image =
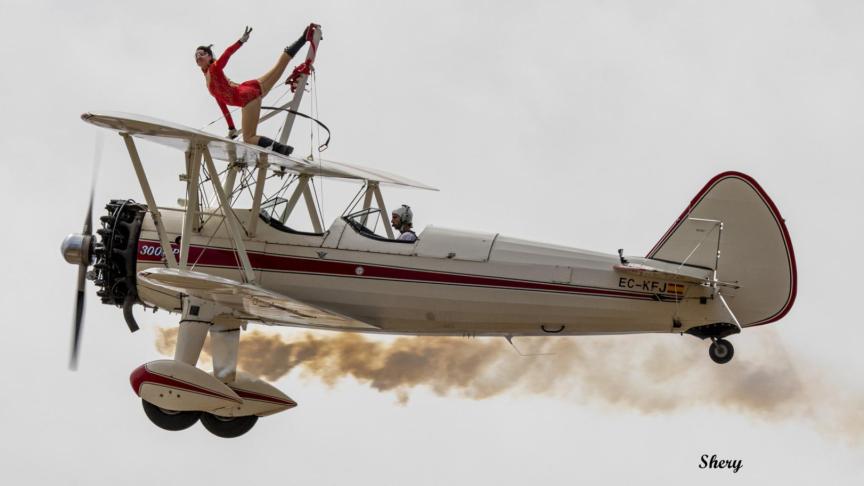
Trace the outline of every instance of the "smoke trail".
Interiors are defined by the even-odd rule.
[[[697,405],[722,407],[766,418],[783,417],[815,419],[809,395],[817,393],[802,385],[811,379],[797,376],[794,367],[773,334],[751,333],[748,340],[739,342],[739,352],[733,361],[720,367],[709,360],[705,343],[692,339],[652,336],[523,338],[515,340],[525,353],[553,353],[545,356],[519,356],[503,339],[490,338],[471,340],[443,337],[415,337],[379,338],[357,334],[302,332],[288,342],[279,335],[252,331],[241,336],[239,368],[274,382],[297,368],[301,377],[316,378],[331,386],[348,376],[381,392],[393,392],[401,403],[407,403],[412,389],[425,386],[439,396],[457,396],[482,400],[505,392],[555,395],[586,402],[617,405],[647,413],[660,413]],[[832,413],[818,419],[820,429],[859,442],[864,432],[864,397],[860,394],[844,403],[832,401]],[[177,329],[158,329],[157,348],[165,355],[173,352]]]

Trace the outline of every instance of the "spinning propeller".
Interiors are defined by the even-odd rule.
[[[94,245],[92,230],[92,216],[96,178],[101,158],[102,146],[101,136],[96,143],[96,147],[93,168],[89,203],[82,231],[80,234],[70,234],[64,240],[61,246],[61,251],[65,260],[70,263],[78,265],[78,273],[75,312],[74,316],[72,342],[69,366],[72,370],[76,370],[85,306],[85,285],[88,268],[92,262]]]

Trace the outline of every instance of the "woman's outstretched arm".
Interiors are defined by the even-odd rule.
[[[216,62],[217,66],[222,70],[226,66],[229,59],[249,38],[252,28],[247,26],[243,34],[240,39],[226,49]]]

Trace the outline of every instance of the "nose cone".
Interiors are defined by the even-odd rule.
[[[61,252],[64,258],[68,263],[78,265],[82,264],[89,265],[91,254],[90,250],[92,238],[91,236],[72,233],[68,235],[63,241],[61,245]]]

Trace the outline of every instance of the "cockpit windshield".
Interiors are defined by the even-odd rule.
[[[290,213],[289,206],[289,200],[281,197],[274,197],[261,204],[261,209],[259,215],[262,220],[275,229],[288,233],[313,236],[323,236],[323,233],[304,231],[297,230],[286,225],[287,218]]]
[[[388,221],[387,215],[380,209],[372,207],[348,214],[342,217],[357,231],[364,236],[379,239],[394,241],[387,235]]]
[[[261,205],[261,215],[267,219],[275,219],[284,224],[285,220],[288,201],[287,199],[280,197],[275,197],[265,201]]]

